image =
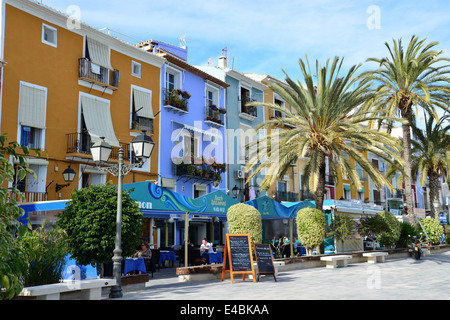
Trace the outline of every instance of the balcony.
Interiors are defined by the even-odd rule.
[[[168,90],[170,89],[164,89],[164,106],[166,109],[183,115],[188,113],[188,101],[191,96],[188,92],[176,89]]]
[[[216,108],[218,107],[214,105],[210,105],[205,108],[205,123],[206,123],[212,126],[219,127],[223,127],[224,125],[224,115],[226,112],[226,110],[221,108]]]
[[[222,180],[221,174],[226,171],[226,164],[218,164],[214,162],[212,164],[208,164],[201,160],[190,163],[173,164],[173,175],[179,178],[183,178],[187,181],[191,180],[198,181],[209,182],[213,182],[220,183]],[[202,163],[195,163],[200,162]]]
[[[325,185],[333,185],[334,187],[334,183],[335,184],[333,175],[327,174],[325,176]]]
[[[72,154],[72,156],[77,156],[82,158],[91,159],[91,153],[90,149],[93,144],[90,135],[86,131],[81,133],[73,133],[67,134],[67,145],[66,154]],[[130,161],[131,155],[130,145],[121,143],[124,153],[124,161]],[[118,161],[119,148],[113,148],[111,155],[109,159]]]
[[[9,194],[9,198],[13,198],[14,199],[20,203],[26,203],[42,201],[46,201],[48,200],[48,196],[47,192],[30,192],[24,191],[26,192],[20,192],[24,195],[24,199],[19,199],[18,195],[15,193],[11,193]]]
[[[314,199],[314,193],[313,193],[308,190],[300,190],[300,194],[299,195],[300,199],[298,200],[303,201],[309,199],[309,200]]]
[[[282,201],[295,202],[299,201],[299,197],[298,193],[291,192],[287,192],[277,191],[277,193],[276,197],[277,201]]]
[[[116,70],[112,72],[106,68],[99,66],[94,68],[91,63],[87,58],[79,58],[79,80],[86,83],[92,88],[98,89],[102,91],[108,90],[113,91],[118,89],[119,72],[120,71]]]
[[[257,117],[257,107],[255,106],[247,106],[246,104],[250,102],[257,101],[247,98],[242,100],[241,101],[241,106],[239,116],[240,117],[248,120],[251,121],[255,120]]]

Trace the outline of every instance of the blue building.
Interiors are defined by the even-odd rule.
[[[264,109],[260,107],[246,107],[247,103],[253,101],[264,102],[263,90],[267,87],[259,82],[252,79],[237,71],[227,67],[227,58],[221,55],[218,66],[197,66],[198,68],[219,79],[227,83],[229,86],[226,91],[226,123],[227,135],[226,139],[227,161],[227,187],[231,195],[233,188],[240,191],[236,196],[239,201],[244,202],[265,194],[265,192],[260,192],[259,187],[264,177],[265,170],[263,170],[248,183],[245,183],[247,175],[244,171],[245,164],[248,160],[244,146],[257,137],[254,128],[257,125],[264,122]]]
[[[225,146],[226,108],[225,104],[227,83],[187,63],[187,47],[179,47],[155,40],[149,40],[138,45],[142,48],[163,57],[166,61],[161,69],[161,91],[160,112],[155,118],[159,120],[161,129],[159,145],[160,151],[158,185],[189,198],[197,198],[218,190],[226,191],[226,151]],[[200,244],[203,237],[207,237],[211,234],[209,225],[199,217],[190,228],[191,241],[196,244]],[[183,237],[182,230],[175,227],[174,232],[170,231],[170,238],[175,239],[172,243],[176,244]]]

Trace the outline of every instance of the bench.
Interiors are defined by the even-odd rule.
[[[326,261],[326,267],[329,268],[345,267],[348,265],[348,261],[347,260],[352,258],[352,255],[337,255],[333,256],[325,256],[320,258],[320,260],[325,261]]]
[[[367,257],[367,261],[368,263],[372,263],[385,262],[385,256],[389,255],[388,254],[388,252],[372,252],[368,253],[363,253],[363,257]]]
[[[101,292],[103,287],[108,287],[116,285],[116,279],[91,279],[89,280],[78,280],[74,281],[70,280],[64,280],[63,282],[57,283],[23,288],[19,296],[26,297],[34,297],[39,300],[60,300],[61,293],[80,291],[80,300],[101,300]]]

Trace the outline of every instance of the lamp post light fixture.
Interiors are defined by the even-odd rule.
[[[136,156],[140,161],[137,163],[124,164],[124,153],[122,145],[119,148],[119,160],[117,165],[113,164],[105,166],[99,166],[103,163],[106,163],[111,153],[112,147],[105,141],[103,137],[91,147],[91,151],[94,162],[96,162],[99,170],[106,172],[118,177],[117,215],[116,216],[116,233],[114,255],[112,259],[113,261],[113,273],[116,280],[116,285],[111,288],[109,298],[118,298],[122,297],[121,273],[122,251],[121,246],[122,203],[122,184],[123,176],[127,174],[132,170],[136,168],[142,167],[143,163],[150,157],[155,144],[150,137],[143,132],[143,133],[136,137],[131,143]]]
[[[236,187],[238,186],[236,185],[232,188],[232,192],[234,197],[235,198],[237,199],[239,195],[240,191],[240,188]]]
[[[57,192],[63,188],[69,186],[72,181],[74,180],[76,173],[69,165],[68,168],[65,169],[62,174],[63,176],[64,181],[68,183],[66,184],[61,184],[63,185],[57,184],[56,185],[56,192]]]

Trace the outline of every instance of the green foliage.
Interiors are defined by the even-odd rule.
[[[62,278],[65,264],[65,258],[68,253],[67,240],[67,235],[63,230],[54,227],[44,228],[43,224],[40,228],[26,234],[20,238],[20,242],[27,255],[29,267],[24,277],[24,286],[32,286],[56,283]]]
[[[411,242],[411,237],[418,236],[419,236],[419,232],[417,228],[409,223],[410,222],[401,222],[400,225],[400,235],[398,240],[397,241],[396,246],[400,248],[406,248]]]
[[[83,265],[110,262],[113,255],[113,251],[115,247],[117,203],[117,187],[102,185],[94,186],[92,185],[87,188],[76,190],[72,193],[72,200],[60,215],[57,225],[66,231],[69,238],[69,251],[74,259],[79,263]],[[130,256],[135,252],[135,248],[140,242],[139,238],[142,230],[142,213],[140,213],[137,203],[130,197],[130,191],[124,190],[122,200],[122,230],[121,245],[123,257]]]
[[[370,216],[362,217],[358,223],[357,224],[357,229],[361,236],[368,237],[374,238],[376,235],[388,230],[389,227],[385,220],[378,214],[374,215],[376,216]]]
[[[296,218],[298,238],[307,250],[312,250],[322,244],[324,240],[325,228],[325,218],[323,213],[319,210],[312,208],[303,208],[298,211]]]
[[[26,165],[24,157],[16,154],[16,148],[21,148],[25,155],[29,154],[28,148],[20,146],[17,142],[10,142],[6,133],[0,136],[0,241],[0,299],[10,299],[21,292],[23,285],[23,276],[27,269],[27,264],[26,255],[16,239],[23,236],[27,231],[27,226],[16,222],[23,214],[23,210],[18,207],[18,202],[14,199],[23,199],[23,196],[17,188],[13,187],[5,188],[6,183],[14,181],[15,172],[13,163],[9,161],[10,154],[19,164],[18,176],[24,178],[27,172],[33,174],[33,172]]]
[[[250,234],[250,238],[253,246],[253,244],[262,242],[262,223],[261,216],[258,210],[252,206],[243,203],[239,203],[230,207],[227,212],[228,229],[230,234]]]
[[[380,217],[386,222],[387,229],[377,233],[376,235],[377,241],[385,246],[393,246],[399,240],[401,232],[401,228],[400,223],[395,216],[395,215],[388,211],[379,212]]]
[[[348,215],[344,214],[337,214],[334,218],[330,227],[330,231],[329,236],[334,238],[335,240],[342,241],[350,237],[353,233],[354,222],[352,218]]]
[[[429,242],[432,244],[439,244],[441,238],[444,231],[444,229],[439,223],[436,219],[432,219],[426,218],[420,220],[429,238]]]

